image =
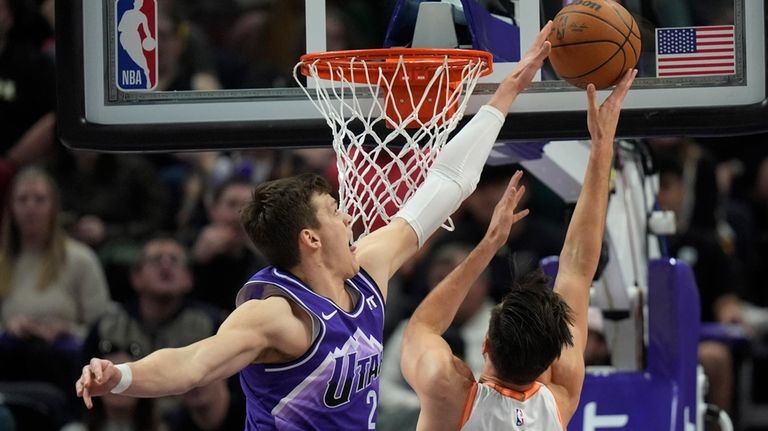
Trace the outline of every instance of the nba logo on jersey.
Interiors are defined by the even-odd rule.
[[[158,73],[157,36],[157,0],[115,0],[116,78],[117,87],[124,91],[145,91],[154,89],[157,85]]]
[[[521,409],[517,408],[515,410],[515,424],[516,426],[520,426],[524,425],[524,419],[523,412]]]

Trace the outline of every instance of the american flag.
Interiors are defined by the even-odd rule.
[[[735,66],[734,26],[704,26],[700,27],[660,28],[656,29],[657,77],[671,77],[717,75],[732,75],[736,73]]]

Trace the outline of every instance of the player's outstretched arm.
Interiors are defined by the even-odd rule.
[[[523,172],[517,171],[510,181],[504,194],[496,206],[489,226],[485,236],[460,265],[435,287],[416,309],[409,321],[404,334],[401,361],[401,368],[407,381],[422,398],[431,391],[441,391],[439,383],[440,377],[444,377],[442,368],[452,366],[452,357],[451,350],[441,337],[450,324],[470,288],[487,266],[500,247],[506,243],[512,225],[527,215],[529,210],[515,211],[516,207],[525,192],[525,187],[518,187]]]
[[[229,377],[258,359],[266,349],[274,349],[292,356],[299,356],[309,346],[311,335],[301,320],[295,317],[289,303],[279,296],[263,300],[251,300],[238,307],[225,321],[215,335],[185,347],[159,350],[140,360],[118,366],[107,360],[94,358],[82,370],[81,376],[76,383],[77,396],[82,397],[87,407],[92,408],[92,397],[104,395],[109,392],[122,389],[121,394],[137,397],[156,397],[183,393],[195,387],[205,385],[213,381]]]
[[[387,281],[424,243],[475,189],[484,165],[505,119],[506,114],[519,93],[527,87],[549,53],[551,45],[546,40],[552,28],[551,20],[544,27],[512,73],[501,83],[493,97],[446,145],[436,159],[425,181],[404,206],[390,224],[374,232],[359,242],[357,255],[360,263],[374,278],[380,286],[385,286]]]
[[[560,357],[552,366],[550,382],[558,387],[558,401],[563,419],[566,424],[577,407],[584,376],[583,356],[587,338],[587,317],[589,301],[589,291],[598,263],[604,233],[612,166],[614,137],[622,104],[636,74],[637,70],[628,70],[614,90],[601,105],[597,104],[595,87],[591,84],[587,87],[588,105],[588,127],[592,140],[591,150],[582,188],[566,236],[559,260],[559,268],[555,283],[555,291],[560,294],[573,311],[573,326],[571,330],[573,336],[574,346],[564,350]]]

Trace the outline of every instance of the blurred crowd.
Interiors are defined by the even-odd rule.
[[[307,172],[333,176],[335,157],[331,149],[279,150],[262,149],[168,154],[115,154],[68,150],[56,138],[53,0],[0,0],[0,357],[0,430],[242,430],[244,402],[236,376],[178,397],[140,400],[106,395],[88,412],[74,396],[74,380],[88,359],[97,355],[118,362],[140,358],[159,348],[183,346],[213,334],[234,305],[235,294],[254,271],[266,264],[239,225],[239,210],[249,200],[252,187],[262,181]],[[739,418],[738,399],[746,393],[756,405],[768,404],[768,390],[755,385],[745,392],[738,379],[742,364],[749,363],[756,382],[768,375],[768,292],[762,284],[768,272],[768,135],[698,139],[674,137],[644,140],[660,179],[657,206],[676,213],[677,233],[664,239],[665,253],[693,266],[702,301],[702,320],[738,328],[739,342],[703,339],[699,356],[710,377],[710,400]],[[303,46],[303,0],[160,0],[160,90],[273,87],[292,85],[291,70]],[[381,378],[379,429],[413,429],[419,402],[400,374],[398,357],[404,322],[418,303],[478,242],[515,166],[487,167],[476,190],[454,215],[455,232],[440,231],[392,281],[387,311],[385,356]],[[482,360],[481,344],[490,309],[505,293],[514,278],[537,266],[540,259],[560,251],[570,208],[533,176],[527,175],[527,206],[533,214],[514,226],[507,245],[475,285],[445,336],[455,353],[477,370]],[[347,49],[376,46],[386,32],[386,20],[371,18],[389,15],[390,1],[328,0],[328,49]],[[587,362],[609,366],[610,354],[600,343],[600,323],[591,326],[598,341]]]

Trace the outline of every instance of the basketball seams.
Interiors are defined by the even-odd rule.
[[[552,61],[560,77],[581,88],[585,88],[587,82],[594,82],[601,89],[614,84],[622,75],[628,64],[635,64],[639,58],[640,38],[638,34],[640,27],[629,12],[624,13],[619,5],[607,0],[603,10],[573,10],[567,6],[557,14],[557,20],[562,19],[558,32],[559,38],[555,38],[555,30],[549,37],[550,42],[566,42],[552,44]],[[594,65],[594,60],[600,61],[599,65]],[[570,57],[572,63],[564,62]],[[575,60],[582,55],[583,60]],[[594,36],[603,37],[595,40]],[[617,57],[620,51],[623,56]],[[616,48],[611,52],[611,46]],[[566,75],[561,72],[571,72]],[[630,60],[630,53],[634,58]],[[611,30],[617,33],[612,35]],[[589,70],[584,70],[585,65]],[[610,6],[610,10],[605,8]],[[559,67],[559,62],[563,62]]]
[[[566,11],[563,15],[575,14],[588,16],[603,22],[612,28],[621,35],[627,37],[621,30],[621,29],[616,26],[611,22],[597,15],[579,11]]]
[[[628,41],[630,36],[635,36],[638,40],[642,40],[639,34],[639,23],[638,26],[638,35],[634,31],[634,25],[636,25],[636,21],[630,16],[631,21],[628,24],[621,11],[617,6],[619,4],[612,2],[605,2],[610,6],[613,11],[629,30],[629,34],[625,36],[625,43]],[[630,46],[632,50],[636,60],[639,60],[639,54],[636,50],[634,44],[630,43]],[[630,13],[627,11],[628,15]]]
[[[635,22],[633,18],[631,23],[627,23],[627,22],[619,9],[616,8],[617,4],[612,2],[606,2],[616,14],[622,22],[627,28],[630,32],[630,34],[636,37],[640,38],[640,34],[635,34],[633,30]],[[639,31],[639,24],[638,29]]]
[[[623,70],[627,62],[623,47],[627,44],[629,36],[621,32],[621,30],[609,21],[599,16],[592,14],[579,11],[568,11],[562,15],[577,14],[587,16],[603,22],[613,29],[625,39],[620,43],[613,40],[591,40],[566,44],[552,45],[552,49],[568,46],[590,44],[600,42],[607,42],[616,45],[617,47],[616,51],[603,62],[592,69],[576,76],[562,76],[563,79],[574,79],[586,76],[600,69],[614,59],[619,52],[623,52],[624,56],[622,63],[622,68],[619,70]]]

